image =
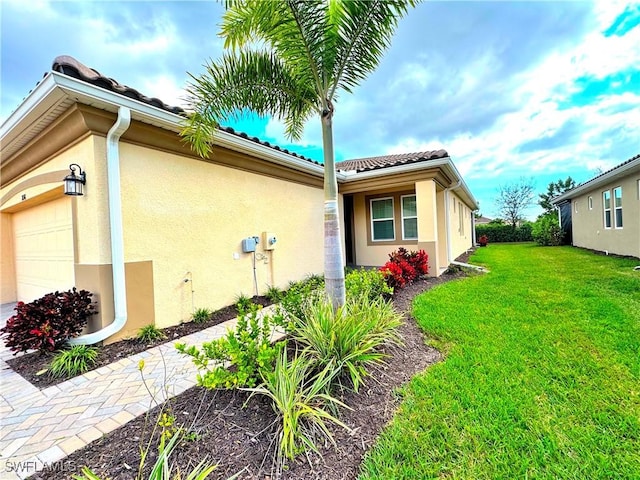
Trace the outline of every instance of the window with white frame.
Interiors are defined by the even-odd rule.
[[[374,199],[370,200],[372,241],[391,241],[395,240],[394,207],[394,202],[392,197]]]
[[[614,203],[614,218],[615,228],[623,228],[622,200],[622,187],[617,187],[613,189]]]
[[[417,227],[417,214],[416,195],[405,195],[401,197],[402,232],[403,240],[417,240],[418,236]]]
[[[461,202],[458,202],[459,225],[459,232],[461,236],[464,236],[464,211],[463,206]]]
[[[604,228],[608,229],[612,227],[611,210],[611,192],[608,190],[603,192],[603,201],[604,223]]]
[[[588,206],[589,210],[592,210],[593,208],[593,199],[590,195],[588,198]]]
[[[578,213],[578,204],[576,200],[574,200],[574,213]]]

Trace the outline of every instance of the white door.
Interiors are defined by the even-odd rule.
[[[16,278],[17,286],[17,296],[19,301],[29,302],[51,292],[67,290],[74,286],[74,250],[71,205],[71,198],[61,198],[15,213],[13,217]]]

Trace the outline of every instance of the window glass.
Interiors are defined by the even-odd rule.
[[[388,199],[372,200],[372,217],[374,220],[383,219],[393,219],[393,199],[389,198]]]
[[[614,190],[615,222],[615,228],[623,228],[622,205],[622,188],[617,186]]]
[[[370,201],[372,224],[372,236],[374,241],[391,240],[395,240],[394,215],[393,198],[384,198]]]
[[[604,228],[611,228],[611,196],[610,191],[606,190],[608,191],[603,192],[603,198],[604,220]]]
[[[418,238],[417,225],[417,216],[416,195],[408,195],[401,198],[402,204],[403,237],[403,239],[414,240]]]

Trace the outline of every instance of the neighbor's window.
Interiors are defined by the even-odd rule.
[[[394,206],[393,197],[372,200],[370,201],[371,217],[371,221],[372,241],[386,241],[395,240],[394,211]]]
[[[611,228],[611,194],[609,190],[603,192],[603,198],[604,220],[604,228]]]
[[[464,236],[464,211],[463,206],[461,202],[458,202],[459,223],[459,232],[461,236]]]
[[[416,195],[406,195],[401,197],[402,223],[402,232],[403,240],[417,240],[418,236],[417,227],[417,216]]]
[[[588,198],[588,206],[589,210],[592,210],[593,208],[593,199],[590,195]]]
[[[622,203],[622,188],[617,186],[614,190],[614,201],[615,213],[614,217],[615,221],[615,228],[623,228]]]

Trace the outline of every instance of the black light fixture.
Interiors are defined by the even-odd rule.
[[[78,196],[83,196],[83,185],[86,184],[86,174],[82,170],[79,165],[74,163],[69,166],[71,173],[64,178],[64,191],[65,195]],[[75,171],[77,166],[79,171],[79,175],[77,177]]]

